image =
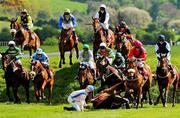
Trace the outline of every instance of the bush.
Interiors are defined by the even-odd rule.
[[[53,46],[58,44],[58,39],[55,37],[50,37],[46,38],[43,44],[44,45]]]
[[[12,39],[12,37],[8,28],[3,28],[0,34],[0,40],[3,41],[8,41]]]

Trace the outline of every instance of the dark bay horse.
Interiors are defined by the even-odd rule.
[[[16,44],[21,46],[21,50],[22,54],[25,48],[29,50],[30,57],[32,54],[32,48],[35,52],[36,49],[40,47],[40,40],[36,33],[34,32],[32,32],[31,37],[31,39],[29,34],[28,31],[24,28],[23,27],[23,26],[16,21],[18,20],[13,18],[10,22],[11,22],[10,26],[11,30],[10,31],[13,37],[14,37],[14,42],[15,40]]]
[[[106,43],[108,47],[112,48],[114,45],[115,40],[114,36],[114,32],[113,34],[112,30],[109,29],[109,35],[111,36],[108,36],[108,39],[106,39],[105,32],[104,28],[102,27],[100,22],[99,19],[95,18],[91,18],[93,19],[93,23],[92,26],[93,24],[94,33],[93,48],[93,52],[94,58],[99,48],[100,43],[104,42]]]
[[[81,64],[80,62],[79,71],[79,79],[80,87],[81,89],[85,89],[87,86],[88,85],[94,85],[95,83],[95,79],[93,75],[92,71],[88,64],[82,62]]]
[[[118,53],[119,51],[126,60],[127,60],[127,54],[128,56],[130,49],[131,51],[132,46],[131,42],[128,40],[126,35],[116,35],[116,49]]]
[[[159,61],[160,65],[157,71],[156,70],[157,74],[157,77],[159,89],[160,95],[157,100],[155,104],[155,105],[158,104],[159,100],[160,97],[161,99],[162,103],[164,107],[167,107],[167,103],[168,93],[171,85],[173,85],[173,102],[172,107],[176,106],[175,105],[175,101],[176,93],[178,87],[179,77],[179,72],[177,67],[175,66],[173,66],[173,68],[175,72],[176,73],[174,78],[173,79],[172,74],[169,69],[168,65],[168,61],[166,57],[162,55],[161,56],[161,57]],[[163,89],[165,89],[165,91],[163,94]]]
[[[12,87],[13,92],[15,100],[14,101],[16,103],[21,103],[20,98],[18,93],[18,89],[21,84],[24,88],[26,92],[27,102],[28,103],[30,103],[29,96],[29,86],[30,80],[28,72],[25,69],[21,70],[14,62],[14,57],[11,56],[6,54],[2,54],[3,69],[5,73],[6,89],[6,93],[9,99],[9,101],[13,101],[12,97],[11,99],[10,92],[10,87]],[[15,65],[18,69],[15,71],[14,72]],[[24,71],[24,74],[22,74],[22,71]]]
[[[42,100],[40,99],[45,99],[44,93],[46,85],[47,87],[48,85],[49,90],[49,94],[48,101],[49,99],[49,104],[51,104],[53,90],[54,82],[54,77],[48,78],[48,74],[46,70],[43,66],[40,61],[33,61],[35,62],[31,62],[31,69],[30,76],[34,81],[34,86],[35,94],[37,101]],[[51,68],[51,72],[54,73],[54,72]]]
[[[72,62],[72,57],[73,49],[74,47],[76,51],[76,55],[77,59],[79,55],[78,42],[77,44],[76,39],[73,38],[73,29],[71,28],[67,29],[69,30],[64,30],[63,33],[59,38],[59,45],[60,57],[59,68],[63,67],[62,66],[62,61],[64,65],[65,63],[65,53],[66,51],[70,51],[70,55],[69,57],[70,61],[70,65],[74,64]]]

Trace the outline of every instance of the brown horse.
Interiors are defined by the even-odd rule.
[[[173,89],[173,102],[172,107],[176,106],[175,105],[175,101],[176,93],[178,87],[179,77],[179,72],[176,66],[173,66],[173,68],[176,74],[174,78],[173,79],[172,74],[169,69],[168,65],[168,61],[166,57],[165,56],[161,56],[160,60],[159,61],[160,65],[157,71],[156,70],[157,74],[157,77],[159,88],[160,95],[157,100],[155,104],[155,105],[158,104],[159,100],[159,98],[161,98],[163,106],[166,107],[167,107],[167,101],[169,89],[172,84],[174,88]],[[163,89],[165,89],[165,92],[163,96],[163,93]]]
[[[4,78],[5,76],[6,86],[6,93],[9,99],[9,101],[13,101],[13,100],[10,95],[10,87],[12,87],[15,100],[14,99],[14,103],[21,103],[20,98],[18,93],[18,89],[21,84],[24,88],[26,92],[27,102],[28,103],[30,103],[29,96],[29,86],[30,80],[28,72],[25,69],[21,70],[19,67],[19,66],[14,63],[15,59],[11,55],[5,54],[0,54],[2,55],[3,69],[5,73]],[[14,70],[15,66],[18,68],[16,71]],[[22,74],[22,70],[24,73],[25,74]]]
[[[12,18],[10,26],[11,30],[10,31],[13,37],[14,37],[14,42],[15,40],[16,44],[21,46],[21,50],[22,54],[23,52],[26,47],[29,51],[30,57],[32,54],[32,48],[35,52],[36,49],[40,47],[40,40],[36,33],[34,32],[32,32],[31,37],[31,39],[29,34],[28,31],[24,28],[23,27],[23,26],[17,22],[17,19]]]
[[[94,85],[95,83],[95,79],[93,75],[92,71],[89,66],[88,64],[82,62],[81,64],[80,62],[79,71],[79,79],[80,87],[81,89],[85,89],[87,86],[88,85]]]
[[[133,93],[133,98],[137,99],[136,100],[136,108],[138,108],[139,103],[141,99],[143,84],[143,77],[139,72],[136,65],[133,61],[130,61],[127,67],[127,74],[126,72],[127,80],[125,82],[125,97],[130,98],[130,95],[131,97]],[[142,108],[142,103],[141,106]]]
[[[128,36],[126,35],[116,35],[116,49],[118,53],[119,51],[126,60],[127,60],[127,54],[128,56],[130,49],[131,51],[132,46],[131,42],[126,38]]]
[[[114,44],[115,41],[114,34],[109,28],[109,35],[111,36],[108,36],[108,40],[105,35],[105,31],[103,27],[102,27],[100,22],[99,19],[95,18],[91,18],[93,19],[93,23],[92,26],[93,24],[94,33],[93,48],[93,52],[94,58],[99,48],[100,43],[104,42],[106,43],[108,47],[112,48]]]
[[[74,64],[72,62],[72,55],[73,49],[74,47],[76,51],[76,55],[77,59],[79,55],[78,43],[76,43],[76,39],[73,38],[73,29],[71,28],[67,30],[64,30],[59,39],[60,40],[59,43],[60,59],[59,66],[60,69],[62,66],[62,60],[64,65],[65,63],[65,53],[66,51],[70,51],[70,55],[69,57],[70,61],[70,65]]]
[[[35,62],[31,62],[31,70],[30,75],[33,80],[34,78],[34,86],[35,94],[37,101],[42,100],[40,99],[45,98],[44,93],[45,87],[48,86],[49,88],[49,94],[48,101],[49,99],[49,104],[51,104],[52,96],[53,89],[54,83],[54,77],[48,78],[48,74],[46,70],[43,66],[40,61],[33,61]],[[51,72],[54,73],[52,69],[51,68]]]

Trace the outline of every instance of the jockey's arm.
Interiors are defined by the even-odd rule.
[[[83,57],[82,58],[83,52],[82,50],[79,54],[78,61],[80,63]]]
[[[21,22],[21,16],[18,16],[17,21],[20,25]]]
[[[62,29],[63,28],[62,23],[63,25],[63,19],[61,15],[58,22],[58,28]]]
[[[109,20],[109,13],[106,13],[106,15],[104,23],[107,24],[108,24]]]
[[[99,13],[98,12],[96,13],[94,18],[100,19],[99,18]]]
[[[19,48],[15,48],[17,52],[16,51],[15,58],[18,59],[22,58],[22,54]]]
[[[27,18],[28,22],[27,25],[30,26],[33,24],[32,21],[32,19],[30,15],[29,14]]]
[[[76,27],[76,19],[73,15],[72,18],[73,29],[74,28]]]

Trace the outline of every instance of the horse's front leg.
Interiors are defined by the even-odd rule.
[[[139,103],[141,99],[142,89],[142,88],[141,86],[137,92],[137,99],[136,101],[137,105],[136,103],[136,109],[138,109]]]
[[[40,99],[39,98],[40,95],[39,92],[37,85],[37,84],[34,83],[34,93],[38,103]]]
[[[25,102],[30,103],[29,96],[29,81],[27,82],[26,83],[24,86],[26,93],[26,97],[27,101]]]
[[[59,68],[62,68],[62,55],[60,51],[60,59],[59,64]]]
[[[70,65],[73,65],[72,60],[72,53],[73,51],[71,49],[69,57],[70,61]]]
[[[75,47],[76,53],[76,57],[78,60],[79,54],[79,52],[78,45],[77,43]]]
[[[150,88],[148,88],[147,93],[148,91],[149,99],[149,105],[152,105],[153,103],[151,99]]]
[[[161,85],[159,85],[159,87],[160,97],[163,105],[164,107],[165,98],[164,100],[163,93],[163,89]]]
[[[50,106],[52,103],[52,99],[53,87],[54,82],[50,82],[49,91],[49,97],[48,98]]]
[[[167,107],[167,101],[169,88],[168,86],[165,90],[165,94],[163,95],[165,95],[164,102],[163,106],[166,107]]]
[[[16,83],[13,89],[14,96],[15,100],[14,103],[21,103],[18,93],[18,89],[19,85],[17,84]]]
[[[14,101],[13,100],[10,95],[10,86],[6,81],[6,94],[8,97],[10,102]],[[13,87],[12,86],[12,88],[13,88]]]
[[[41,88],[42,96],[44,100],[46,98],[44,94],[46,83],[47,85],[47,81],[45,79],[44,81]]]

